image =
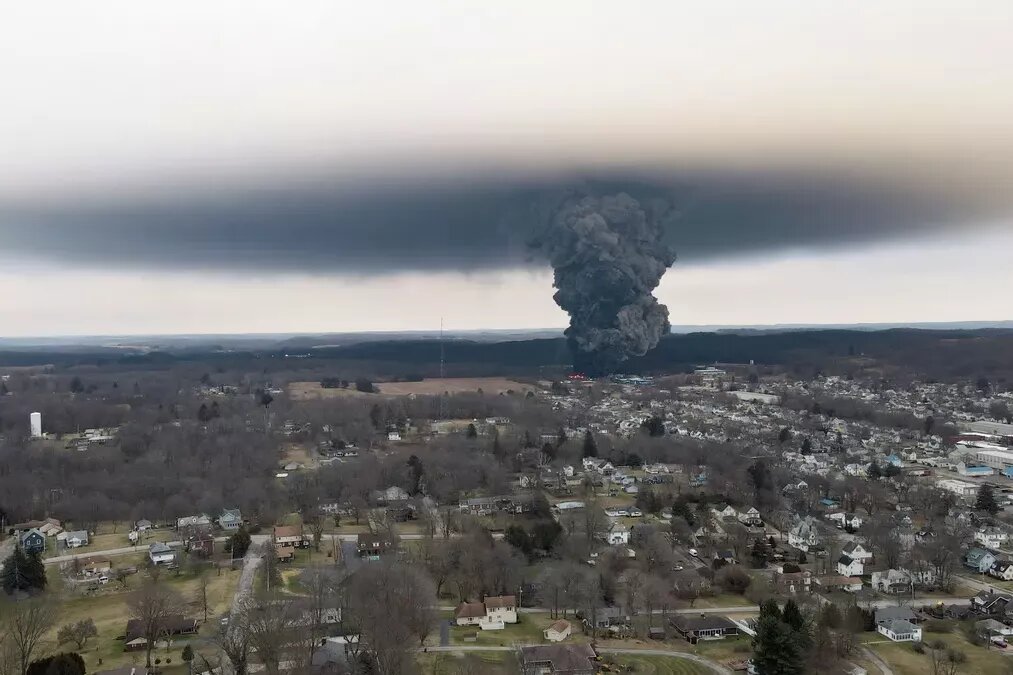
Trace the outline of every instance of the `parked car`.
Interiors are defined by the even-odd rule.
[[[698,551],[694,548],[690,548],[689,550],[689,554],[694,557],[698,557]]]

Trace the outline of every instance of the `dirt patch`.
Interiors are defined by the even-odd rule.
[[[399,396],[410,395],[437,395],[447,392],[451,393],[474,392],[480,389],[487,394],[498,394],[510,391],[524,393],[535,387],[502,377],[486,377],[482,378],[439,378],[429,379],[417,382],[391,382],[377,383],[376,386],[382,394]]]

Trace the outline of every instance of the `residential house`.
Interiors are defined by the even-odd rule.
[[[917,615],[910,607],[904,606],[893,606],[889,607],[884,607],[876,609],[874,613],[874,621],[877,625],[888,621],[899,620],[903,620],[918,624],[919,620]]]
[[[969,549],[964,558],[964,566],[981,574],[986,573],[997,560],[996,556],[988,550],[976,547]]]
[[[274,543],[276,547],[304,547],[308,544],[305,539],[302,524],[297,525],[275,526],[273,532]]]
[[[604,538],[606,542],[611,545],[629,545],[631,529],[621,523],[615,522],[610,526],[609,530],[605,533]]]
[[[47,543],[45,535],[37,528],[32,528],[23,532],[19,536],[18,541],[19,545],[24,552],[29,554],[36,553],[40,554],[46,550]]]
[[[576,643],[572,644],[540,645],[520,647],[521,675],[593,675],[598,671],[597,654],[592,646],[586,643]]]
[[[358,557],[373,560],[379,560],[380,557],[390,552],[396,548],[396,542],[386,535],[381,534],[363,533],[358,534],[356,544]]]
[[[392,486],[382,490],[376,490],[371,493],[372,499],[381,505],[407,501],[410,495],[402,488],[398,486]]]
[[[484,604],[480,602],[470,603],[462,602],[457,607],[454,613],[456,625],[461,626],[473,625],[478,626],[485,620],[486,613]]]
[[[472,603],[462,602],[455,610],[455,623],[460,626],[471,625],[479,626],[483,630],[500,630],[508,623],[517,623],[516,604],[516,596],[488,596],[484,602]]]
[[[737,516],[739,522],[747,526],[754,527],[759,527],[763,525],[763,521],[759,511],[754,507],[749,507],[749,508],[739,512]]]
[[[146,531],[153,528],[153,523],[149,520],[143,519],[136,521],[134,529],[139,532]]]
[[[812,517],[807,517],[802,519],[789,531],[788,538],[789,545],[800,550],[807,552],[811,549],[817,547],[821,540],[817,527],[816,522]]]
[[[215,546],[215,540],[213,535],[208,532],[201,532],[188,537],[184,544],[186,550],[204,558],[208,558],[213,555]]]
[[[516,597],[512,595],[506,596],[490,596],[486,597],[484,602],[486,611],[487,620],[491,622],[499,622],[512,624],[517,623],[517,610]]]
[[[201,514],[199,515],[195,515],[183,517],[177,520],[176,529],[181,530],[187,528],[206,528],[211,526],[211,519],[205,514]]]
[[[581,620],[586,629],[598,628],[599,629],[606,628],[613,626],[623,625],[629,622],[630,617],[623,614],[621,608],[614,606],[605,606],[596,609],[593,615],[593,623],[591,616],[582,611],[578,611],[576,614]]]
[[[738,513],[735,508],[729,505],[725,505],[722,509],[712,508],[711,510],[715,517],[720,520],[730,521],[738,519]]]
[[[242,515],[240,509],[225,509],[217,520],[218,526],[222,529],[228,531],[237,530],[243,524]]]
[[[922,632],[921,628],[909,621],[903,620],[889,620],[881,623],[877,623],[876,628],[878,632],[894,642],[905,642],[910,641],[921,642]]]
[[[842,553],[853,559],[866,563],[872,560],[873,556],[872,552],[859,542],[853,540],[846,543],[842,546]]]
[[[807,594],[811,592],[812,586],[812,574],[807,570],[803,570],[798,572],[786,572],[776,571],[773,578],[778,594],[784,595]]]
[[[163,564],[172,564],[175,560],[175,553],[171,547],[164,543],[160,542],[150,544],[148,556],[151,562],[156,565]]]
[[[61,538],[66,548],[77,548],[89,545],[89,533],[85,530],[78,530],[80,531],[67,532],[57,535],[58,542]]]
[[[975,622],[976,633],[980,636],[988,640],[998,635],[1005,636],[1013,635],[1013,627],[1007,625],[994,619],[989,618],[981,620]]]
[[[854,559],[843,553],[839,559],[836,566],[837,573],[842,576],[849,577],[860,577],[864,572],[864,563],[860,560]]]
[[[1013,580],[1013,563],[1006,561],[996,561],[989,569],[987,573],[996,578],[1007,581]]]
[[[694,644],[700,640],[718,640],[730,636],[738,635],[739,630],[737,625],[725,617],[711,614],[702,614],[698,616],[692,615],[676,615],[669,618],[669,622],[676,631],[689,642]]]
[[[1008,540],[1008,533],[1003,530],[996,527],[986,527],[978,530],[973,534],[974,541],[990,549],[997,550],[1006,544]]]
[[[559,642],[564,640],[572,634],[572,627],[569,621],[565,620],[557,620],[542,632],[545,639],[551,642]]]
[[[825,590],[830,591],[840,590],[854,593],[862,590],[862,579],[855,577],[850,577],[839,575],[828,575],[815,578],[815,584]]]
[[[901,594],[912,592],[913,580],[912,575],[905,571],[894,569],[872,572],[870,582],[871,587],[878,592],[889,594]]]
[[[1008,608],[1012,609],[1013,596],[1005,593],[998,593],[991,591],[981,591],[971,599],[971,606],[977,613],[996,615],[1005,615]]]
[[[198,633],[198,623],[196,619],[188,619],[181,615],[173,615],[165,618],[160,624],[158,634],[167,638],[179,635],[192,635]],[[146,648],[148,643],[145,633],[144,623],[139,619],[130,619],[127,623],[124,641],[124,649],[128,651],[141,650]]]

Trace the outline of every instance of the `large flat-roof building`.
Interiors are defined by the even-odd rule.
[[[953,493],[959,497],[966,498],[974,497],[977,493],[978,489],[978,485],[964,481],[953,479],[944,479],[937,481],[936,486],[946,491]]]

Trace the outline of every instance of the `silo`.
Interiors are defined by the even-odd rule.
[[[32,438],[42,438],[42,417],[40,412],[32,412],[30,415],[30,420],[31,434]]]

